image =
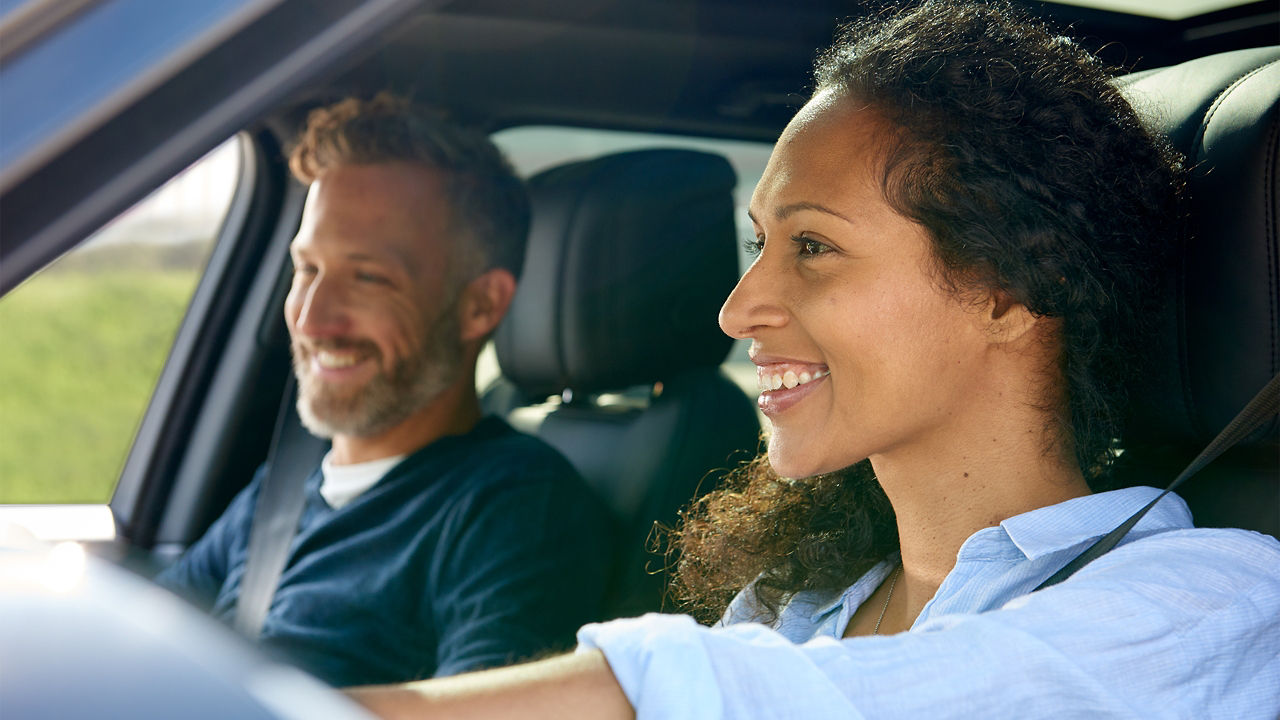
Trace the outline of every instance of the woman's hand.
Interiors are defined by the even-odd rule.
[[[579,718],[610,720],[634,720],[635,714],[601,652],[593,650],[510,667],[400,685],[359,687],[346,690],[347,694],[370,711],[387,720],[469,720],[473,718],[526,718],[532,720],[573,720]]]

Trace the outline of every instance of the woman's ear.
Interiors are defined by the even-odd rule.
[[[994,343],[1005,345],[1016,342],[1025,337],[1036,325],[1039,319],[1022,304],[1017,302],[1005,291],[993,291],[984,312],[988,315],[988,332]]]
[[[459,305],[461,338],[464,342],[483,339],[490,335],[506,314],[516,289],[516,280],[510,271],[502,268],[493,268],[483,273],[469,282],[464,289]]]

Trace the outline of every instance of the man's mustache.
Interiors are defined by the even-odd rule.
[[[326,339],[309,340],[293,339],[291,346],[295,354],[301,351],[311,354],[320,351],[347,351],[354,350],[376,355],[381,354],[376,344],[369,340],[360,338],[324,338]]]

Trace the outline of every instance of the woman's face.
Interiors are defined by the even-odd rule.
[[[981,386],[985,353],[992,346],[982,303],[966,303],[939,287],[926,229],[894,212],[881,195],[881,150],[886,120],[829,90],[812,99],[783,131],[749,207],[760,253],[722,308],[719,324],[729,336],[752,339],[751,354],[761,381],[760,407],[773,423],[768,458],[780,476],[803,477],[840,469],[868,457],[905,450],[929,451],[930,443],[945,442],[955,423],[966,422],[966,401]]]

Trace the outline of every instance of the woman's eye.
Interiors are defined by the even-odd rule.
[[[817,240],[807,236],[801,235],[791,238],[797,247],[798,254],[802,256],[817,256],[831,251],[831,247]]]
[[[307,276],[314,275],[317,271],[316,267],[313,265],[305,263],[295,263],[293,272],[295,276]]]
[[[751,257],[757,257],[762,253],[765,242],[763,236],[758,236],[754,238],[743,241],[743,249],[746,254]]]

